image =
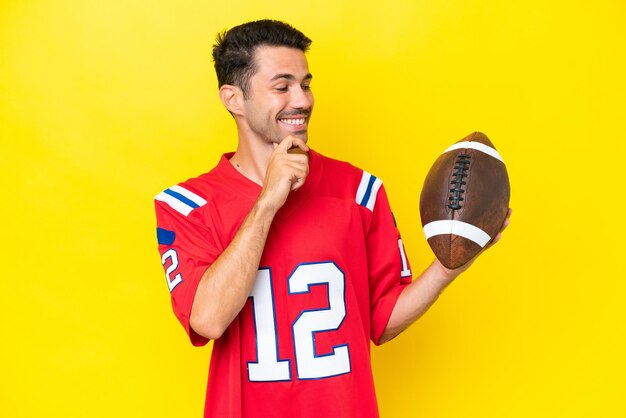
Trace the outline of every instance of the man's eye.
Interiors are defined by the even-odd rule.
[[[286,92],[288,91],[288,87],[276,87],[275,89],[278,91],[282,92]]]
[[[310,90],[311,88],[311,86],[309,85],[303,85],[302,88],[304,90]]]

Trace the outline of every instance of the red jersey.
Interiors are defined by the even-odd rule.
[[[247,303],[222,336],[214,342],[205,403],[205,417],[360,417],[379,417],[370,362],[370,340],[377,343],[386,326],[396,301],[404,286],[411,282],[411,273],[382,182],[372,175],[349,164],[325,157],[310,150],[310,175],[301,189],[291,193],[273,221],[261,259],[256,281]],[[228,246],[261,191],[261,187],[240,174],[229,162],[230,153],[210,172],[165,190],[156,197],[157,231],[160,252],[175,313],[195,346],[209,342],[190,327],[189,319],[196,288],[204,272]]]

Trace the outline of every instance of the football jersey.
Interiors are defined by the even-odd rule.
[[[205,402],[205,417],[360,417],[379,417],[370,362],[370,340],[377,344],[386,326],[399,294],[411,280],[411,270],[380,179],[347,163],[325,157],[312,150],[308,153],[310,172],[302,188],[292,192],[273,220],[261,258],[255,283],[246,304],[221,337],[214,341]],[[212,171],[163,191],[155,199],[159,249],[175,314],[185,329],[193,345],[200,346],[209,342],[190,327],[189,318],[197,286],[204,272],[228,246],[261,191],[261,187],[238,172],[228,160],[233,154],[225,154]]]

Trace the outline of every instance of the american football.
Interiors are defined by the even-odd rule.
[[[426,177],[420,199],[420,210],[422,226],[429,244],[435,255],[444,266],[451,269],[457,268],[466,263],[479,253],[482,248],[489,243],[500,230],[509,209],[510,187],[506,166],[500,155],[486,135],[480,132],[474,132],[446,149],[435,162]]]

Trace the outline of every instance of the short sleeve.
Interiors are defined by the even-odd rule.
[[[170,292],[173,310],[176,316],[188,334],[191,342],[195,346],[203,346],[210,340],[199,335],[190,327],[189,320],[197,287],[204,273],[217,257],[219,252],[211,233],[210,227],[203,222],[200,214],[207,202],[202,196],[180,185],[171,187],[155,197],[155,206],[157,225],[157,233],[158,249],[165,272],[167,285]]]
[[[412,282],[412,276],[410,266],[404,248],[400,234],[391,211],[385,189],[381,182],[378,188],[372,187],[374,195],[369,197],[367,209],[371,211],[371,220],[366,236],[366,241],[370,286],[370,303],[371,333],[370,337],[375,344],[379,344],[379,340],[388,323],[390,317],[397,300],[404,287]]]

